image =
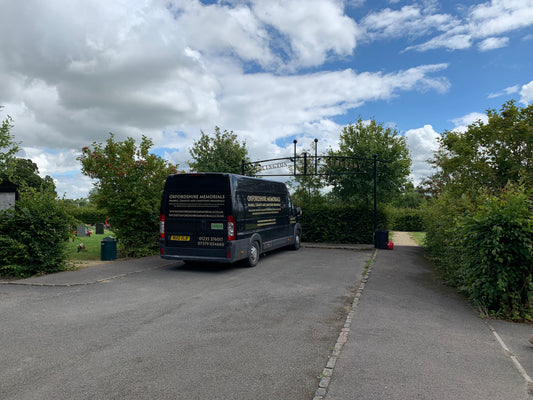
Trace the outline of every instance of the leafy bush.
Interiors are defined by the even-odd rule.
[[[0,259],[2,263],[0,267],[0,275],[24,277],[40,273],[48,273],[66,269],[65,252],[69,237],[69,233],[72,221],[65,209],[56,198],[54,191],[47,189],[40,191],[31,188],[21,189],[20,198],[15,208],[3,213],[0,217]]]
[[[444,193],[437,199],[425,210],[425,224],[427,233],[426,236],[425,247],[449,284],[459,287],[464,281],[463,266],[461,249],[463,242],[459,232],[457,219],[469,206],[469,201],[464,197],[460,199],[456,199],[449,195],[449,193]]]
[[[304,206],[301,221],[303,233],[302,240],[310,242],[343,243],[373,243],[373,210],[366,207],[358,206],[334,204],[321,204],[313,206]],[[378,218],[381,226],[387,226],[387,217],[385,213],[379,211]]]
[[[531,301],[533,262],[533,203],[523,189],[512,186],[506,188],[499,196],[483,195],[481,204],[472,212],[463,217],[460,226],[464,239],[465,260],[468,266],[466,277],[467,283],[465,288],[468,295],[480,305],[496,315],[501,315],[514,320],[531,319],[533,308]]]
[[[96,180],[95,185],[94,201],[98,208],[109,211],[109,220],[117,239],[118,245],[124,252],[126,256],[139,257],[154,254],[158,248],[159,224],[159,208],[161,195],[167,176],[177,172],[176,167],[161,157],[150,153],[152,142],[149,138],[143,136],[138,147],[133,138],[129,138],[122,142],[114,141],[114,135],[111,133],[105,144],[94,142],[91,147],[84,147],[79,158],[82,165],[82,173]]]
[[[524,187],[510,184],[498,194],[484,192],[472,199],[465,196],[458,200],[444,194],[430,210],[426,246],[448,280],[466,294],[473,302],[492,315],[517,320],[531,320],[533,308],[531,296],[533,265],[533,210],[532,193],[528,193]]]

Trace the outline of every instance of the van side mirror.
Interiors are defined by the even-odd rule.
[[[295,214],[296,216],[300,216],[302,215],[302,211],[301,207],[296,207]]]

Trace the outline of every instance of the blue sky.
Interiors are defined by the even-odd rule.
[[[233,131],[247,144],[252,160],[292,155],[292,139],[297,138],[300,149],[309,148],[318,137],[320,153],[336,147],[342,127],[357,120],[374,118],[406,136],[413,160],[412,178],[415,183],[430,172],[426,161],[437,147],[437,137],[445,130],[462,129],[485,114],[486,109],[499,109],[504,102],[514,98],[521,107],[533,102],[533,0],[444,1],[430,0],[235,0],[213,1],[185,0],[84,0],[22,1],[0,0],[0,93],[1,117],[13,116],[15,140],[22,142],[21,156],[36,161],[41,174],[54,177],[59,193],[71,198],[85,197],[92,186],[90,180],[81,174],[77,158],[83,146],[105,141],[112,131],[118,140],[145,135],[154,141],[154,152],[186,169],[190,148],[203,131],[211,134],[216,126]]]

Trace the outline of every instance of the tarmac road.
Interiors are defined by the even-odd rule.
[[[332,377],[316,393],[315,400],[346,400],[350,399],[373,400],[408,400],[413,399],[436,400],[524,400],[532,398],[533,348],[526,340],[533,331],[531,325],[481,319],[478,312],[452,288],[446,286],[438,279],[433,266],[424,256],[424,251],[411,240],[405,241],[405,234],[395,238],[396,245],[393,251],[379,250],[358,301],[349,315],[351,319],[349,333],[344,337],[342,351],[331,371],[323,373]]]
[[[464,298],[440,281],[422,249],[401,234],[394,250],[355,251],[338,248],[304,248],[297,252],[279,251],[263,258],[257,268],[209,267],[191,268],[155,257],[103,265],[0,285],[0,399],[239,399],[392,400],[396,399],[525,400],[533,399],[533,347],[527,341],[533,325],[483,320]],[[365,262],[375,255],[371,269],[362,275]]]
[[[298,251],[280,251],[264,256],[256,268],[249,269],[227,266],[187,267],[179,262],[169,262],[156,257],[113,263],[0,285],[0,400],[141,399],[309,399],[313,397],[321,370],[344,322],[354,289],[372,252],[343,250],[304,248]]]

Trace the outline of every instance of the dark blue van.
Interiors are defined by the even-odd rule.
[[[160,252],[162,258],[183,260],[187,262],[203,261],[232,263],[242,260],[244,264],[250,267],[256,266],[262,253],[287,246],[297,250],[301,245],[302,229],[296,218],[301,214],[301,209],[293,207],[286,185],[278,182],[226,173],[189,173],[171,175],[167,178],[162,197],[160,213]]]

